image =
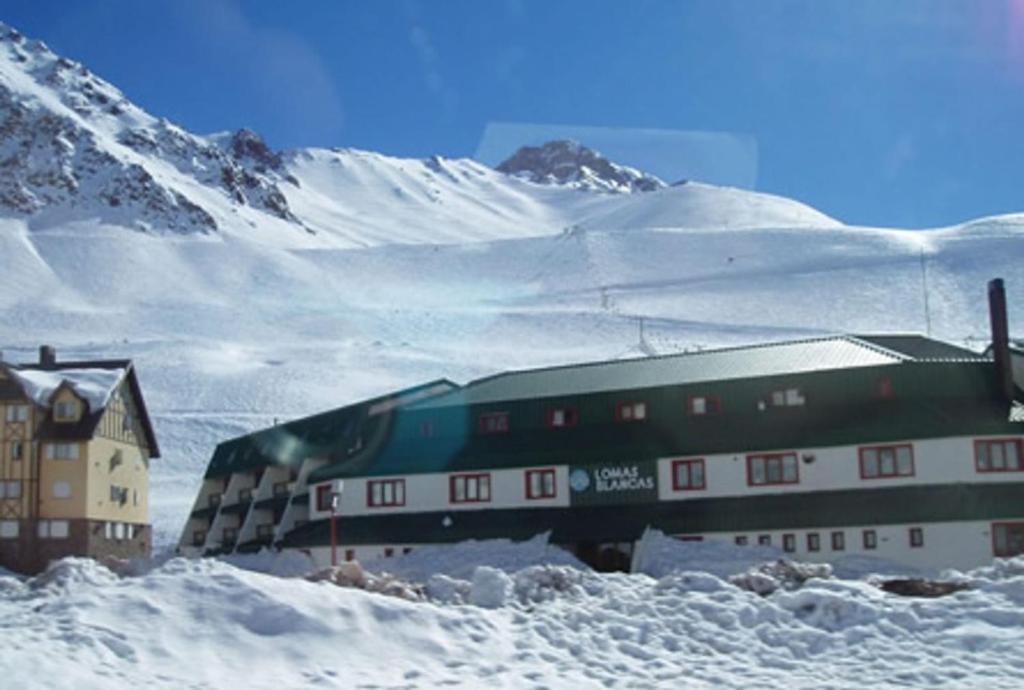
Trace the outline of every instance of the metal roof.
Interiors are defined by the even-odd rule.
[[[508,372],[476,380],[462,388],[412,406],[421,409],[522,399],[552,397],[653,387],[802,373],[816,371],[896,364],[913,361],[988,361],[981,355],[920,336],[864,336],[839,335],[791,341],[625,360],[617,360]]]

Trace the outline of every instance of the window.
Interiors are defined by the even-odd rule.
[[[78,444],[64,443],[57,443],[55,444],[47,444],[46,449],[46,455],[47,459],[64,460],[73,460],[79,458],[79,448]]]
[[[996,440],[982,440],[974,441],[976,468],[978,472],[1003,472],[1024,470],[1022,447],[1022,439],[1000,439]]]
[[[58,420],[74,420],[78,414],[78,403],[74,401],[60,401],[55,404],[54,409],[54,417]]]
[[[626,402],[624,403],[619,403],[616,408],[616,420],[620,422],[640,422],[645,420],[647,416],[646,402]]]
[[[773,391],[768,398],[769,402],[772,407],[786,407],[801,406],[805,405],[805,399],[800,389],[794,388]]]
[[[810,552],[816,552],[820,551],[820,535],[817,533],[808,533],[806,537],[807,545],[807,550]]]
[[[919,527],[914,527],[909,529],[909,543],[912,548],[919,548],[924,546],[924,542],[923,529]]]
[[[992,527],[993,552],[996,557],[1011,557],[1024,554],[1024,522],[994,523]]]
[[[11,405],[6,408],[6,422],[24,422],[28,421],[29,413],[29,405]]]
[[[19,461],[23,459],[24,455],[24,446],[22,441],[12,441],[10,444],[10,449],[9,456],[12,461]]]
[[[799,474],[797,458],[795,453],[784,453],[780,454],[774,454],[752,455],[747,457],[748,485],[794,484],[799,482]]]
[[[559,408],[549,408],[546,413],[546,425],[550,428],[562,428],[576,426],[579,420],[579,416],[577,410],[571,407],[561,407]]]
[[[696,416],[718,414],[721,412],[721,400],[716,396],[695,396],[689,398],[687,402],[687,414]]]
[[[412,548],[410,547],[403,547],[402,551],[402,555],[406,555],[412,552]]]
[[[692,490],[702,490],[706,488],[705,481],[705,467],[703,459],[688,459],[672,461],[673,490],[677,491]]]
[[[375,480],[367,482],[367,506],[372,507],[405,506],[405,479],[394,479],[392,480]]]
[[[244,488],[239,490],[238,501],[241,503],[251,502],[253,495],[253,488]]]
[[[274,525],[269,523],[261,524],[256,526],[256,535],[258,539],[262,539],[264,540],[272,538],[274,533]]]
[[[201,547],[205,544],[206,536],[206,532],[201,530],[193,532],[193,546]],[[107,539],[111,538],[108,532]],[[110,522],[106,524],[110,527]]]
[[[208,507],[214,508],[220,505],[222,497],[222,494],[218,493],[208,495]]]
[[[864,530],[862,534],[863,544],[863,548],[866,550],[873,550],[877,548],[877,535],[875,530]]]
[[[490,480],[490,475],[486,473],[472,474],[455,475],[450,478],[450,503],[466,503],[487,502],[491,501]]]
[[[19,522],[16,520],[0,520],[0,538],[9,539],[17,538],[19,536],[20,528]]]
[[[764,534],[766,535],[758,535],[758,544],[761,546],[771,546],[772,541],[770,535]]]
[[[507,412],[492,412],[490,413],[484,413],[479,416],[478,425],[480,433],[488,434],[495,433],[504,433],[509,431],[509,416]]]
[[[56,539],[67,538],[69,534],[69,524],[67,520],[40,520],[37,525],[38,531],[37,533],[40,538],[49,538]]]
[[[22,497],[22,488],[21,481],[17,480],[11,480],[7,481],[0,481],[0,498],[16,499]]]
[[[345,561],[351,561],[355,560],[355,549],[346,549],[344,556]]]
[[[391,547],[386,547],[384,550],[384,557],[391,558],[394,554],[394,549]]]
[[[792,553],[796,551],[796,534],[783,534],[783,550],[788,553]]]
[[[54,498],[61,499],[71,498],[71,486],[69,482],[63,481],[54,481],[52,487],[52,493]]]
[[[238,535],[238,529],[235,527],[225,527],[223,530],[223,543],[228,544],[234,543],[237,539]],[[118,523],[118,527],[123,527],[123,523]],[[119,534],[118,539],[122,538],[124,534]]]
[[[877,380],[877,389],[876,387],[877,396],[882,399],[891,399],[895,397],[895,393],[892,381],[890,378],[884,377]]]
[[[556,494],[555,469],[541,469],[539,470],[529,470],[525,472],[526,495],[526,499],[539,499],[554,498]]]
[[[831,533],[831,547],[833,551],[843,551],[845,548],[845,534],[841,531],[835,531]]]
[[[110,502],[120,505],[123,505],[127,503],[128,495],[128,488],[114,485],[110,485]]]
[[[273,488],[272,492],[275,497],[284,496],[289,493],[289,481],[281,481],[273,483]]]
[[[331,484],[324,484],[316,487],[316,510],[321,512],[332,510],[333,494]]]
[[[914,460],[912,446],[908,444],[864,447],[859,449],[860,475],[862,479],[905,477],[914,475]]]
[[[748,538],[742,535],[740,536],[736,536],[734,540],[737,546],[746,546],[748,543]]]

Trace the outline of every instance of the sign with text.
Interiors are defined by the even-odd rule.
[[[597,465],[577,466],[570,467],[569,480],[571,501],[573,505],[623,503],[657,501],[657,480],[656,463],[648,461],[636,462],[610,463]]]

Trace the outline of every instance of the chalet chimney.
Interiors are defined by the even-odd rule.
[[[53,368],[56,364],[56,351],[54,347],[49,345],[44,345],[39,348],[39,363],[42,368]]]
[[[1012,364],[1009,346],[1009,333],[1004,283],[1002,279],[997,278],[990,281],[988,285],[988,292],[992,341],[992,350],[998,389],[1003,397],[1007,400],[1012,401],[1014,396],[1014,385]]]

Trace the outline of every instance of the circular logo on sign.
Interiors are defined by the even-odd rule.
[[[587,490],[590,485],[590,477],[588,472],[583,469],[578,468],[570,472],[569,483],[573,491],[580,492]]]

